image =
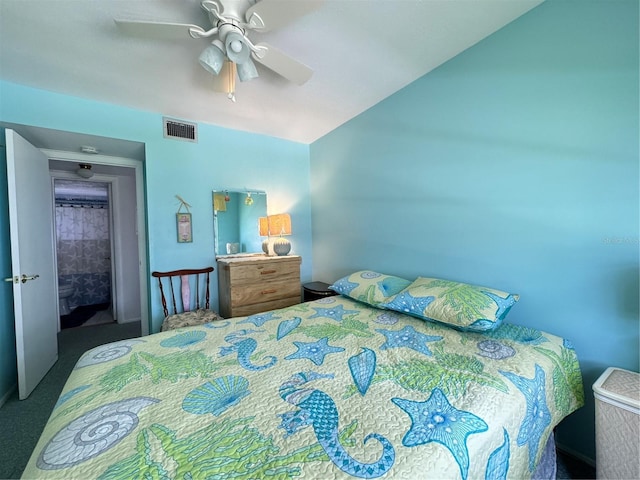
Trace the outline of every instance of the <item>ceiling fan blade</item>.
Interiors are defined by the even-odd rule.
[[[323,4],[325,0],[259,0],[256,4],[247,9],[245,14],[245,18],[250,27],[256,31],[265,32],[282,27],[317,9]]]
[[[140,37],[159,39],[189,39],[194,38],[190,32],[193,31],[199,34],[204,34],[205,30],[197,25],[187,24],[169,23],[146,21],[137,21],[121,20],[115,19],[115,22],[118,26],[120,30],[127,34]]]
[[[276,73],[296,84],[301,85],[307,82],[311,77],[313,73],[312,69],[296,60],[272,46],[264,43],[259,43],[255,45],[258,47],[258,51],[251,54],[255,60]]]

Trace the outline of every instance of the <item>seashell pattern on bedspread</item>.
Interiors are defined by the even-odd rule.
[[[24,478],[140,479],[145,478],[205,479],[368,478],[408,479],[423,478],[531,478],[555,425],[583,404],[583,385],[576,354],[569,341],[551,334],[506,323],[491,332],[466,332],[398,313],[381,310],[344,296],[334,296],[257,315],[171,330],[142,338],[97,347],[83,356],[69,378],[24,472]]]

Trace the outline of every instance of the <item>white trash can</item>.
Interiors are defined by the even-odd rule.
[[[614,367],[609,367],[593,385],[595,400],[596,440],[596,479],[640,479],[640,374]]]

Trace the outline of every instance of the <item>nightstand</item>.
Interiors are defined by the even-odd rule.
[[[267,256],[258,255],[252,256],[217,259],[218,269],[219,309],[221,315],[226,318],[245,316],[285,307],[300,303],[300,271],[301,257],[292,255],[282,256]]]
[[[329,284],[322,282],[311,282],[303,285],[303,302],[311,301],[323,298],[337,295],[337,293],[329,289]]]

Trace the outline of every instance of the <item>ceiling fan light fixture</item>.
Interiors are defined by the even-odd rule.
[[[225,61],[224,46],[220,40],[216,39],[202,52],[199,58],[199,62],[202,67],[209,72],[215,75],[219,74],[223,66]]]
[[[237,64],[237,72],[239,80],[242,82],[248,81],[253,79],[258,78],[259,74],[254,63],[250,58],[247,61],[241,64]]]
[[[229,98],[235,101],[235,78],[236,72],[242,82],[259,77],[253,60],[284,78],[299,85],[308,81],[313,72],[310,68],[286,54],[265,43],[254,44],[247,35],[247,31],[267,32],[285,25],[316,9],[325,0],[313,0],[290,2],[283,2],[276,0],[200,0],[201,6],[207,12],[212,29],[206,29],[198,25],[168,22],[116,20],[116,24],[125,32],[146,37],[158,36],[181,39],[188,37],[195,39],[216,37],[211,44],[202,51],[198,61],[205,70],[221,79],[221,87],[213,86],[218,91],[226,91]],[[225,67],[228,63],[231,70],[230,74],[225,73]]]
[[[251,51],[245,40],[244,36],[240,33],[233,31],[227,33],[224,41],[225,43],[227,57],[233,62],[238,64],[242,64],[249,60]]]
[[[229,43],[229,47],[233,52],[237,53],[241,53],[242,51],[243,45],[241,41],[236,39],[234,40],[233,40]]]

